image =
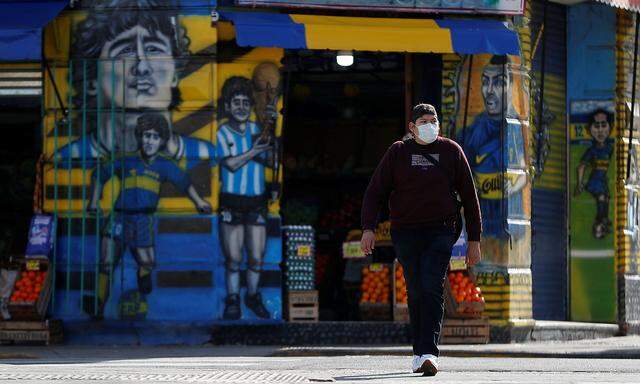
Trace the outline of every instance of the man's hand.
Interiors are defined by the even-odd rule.
[[[197,209],[199,213],[204,214],[210,214],[212,211],[211,205],[207,202],[203,200],[197,204]]]
[[[370,255],[373,251],[375,247],[375,233],[371,230],[365,230],[362,235],[361,244],[361,248],[365,255]]]
[[[575,196],[579,196],[584,190],[584,184],[582,182],[578,182],[576,185],[575,191],[574,194]]]
[[[474,265],[481,261],[481,250],[479,241],[468,241],[467,247],[466,258],[466,263],[469,267]]]
[[[254,156],[256,156],[273,148],[273,146],[269,137],[263,138],[265,137],[260,137],[255,143],[251,150],[252,151]]]

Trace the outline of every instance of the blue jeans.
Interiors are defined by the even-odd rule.
[[[413,337],[413,351],[415,355],[433,354],[438,357],[439,351],[437,344],[439,340],[444,312],[444,284],[453,246],[456,240],[457,230],[443,226],[436,228],[398,228],[390,230],[397,258],[403,267],[407,287],[410,321]]]

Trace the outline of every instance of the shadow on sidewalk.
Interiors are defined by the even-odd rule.
[[[333,377],[335,381],[370,381],[384,379],[392,379],[413,378],[422,377],[422,375],[405,372],[393,372],[391,373],[376,374],[366,375],[342,376]]]
[[[215,346],[208,345],[198,346],[99,346],[95,347],[85,346],[2,346],[0,357],[0,363],[13,365],[64,364],[80,364],[137,360],[142,361],[152,359],[208,358],[237,359],[263,357],[267,357],[279,347]]]

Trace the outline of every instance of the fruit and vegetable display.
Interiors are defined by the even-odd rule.
[[[10,298],[10,303],[15,304],[32,304],[37,301],[45,283],[47,272],[45,271],[22,271],[14,286],[14,290]]]
[[[283,226],[284,234],[284,240],[285,254],[284,267],[285,285],[287,289],[291,291],[310,290],[315,290],[315,233],[312,227],[308,226]]]
[[[360,299],[360,304],[368,303],[369,304],[390,304],[391,280],[390,266],[385,264],[372,264],[362,268],[362,276],[361,291],[362,295]]]
[[[449,316],[472,317],[480,317],[485,307],[485,300],[482,294],[480,287],[476,286],[475,282],[468,270],[459,270],[448,272],[448,288],[447,288],[449,304],[448,305],[448,312]]]
[[[448,275],[449,282],[451,287],[451,291],[455,300],[458,303],[465,302],[484,302],[480,288],[475,285],[466,272],[458,271],[456,272],[450,272]]]
[[[408,302],[407,295],[406,282],[404,278],[402,265],[396,262],[395,273],[395,290],[396,304],[407,304]]]

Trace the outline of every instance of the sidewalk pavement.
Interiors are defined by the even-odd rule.
[[[457,345],[440,345],[441,356],[456,357],[504,357],[523,358],[527,357],[548,358],[587,358],[610,359],[640,359],[640,336],[623,336],[589,340],[532,342],[513,344]],[[353,355],[394,355],[405,356],[412,355],[412,350],[410,346],[337,346],[335,347],[284,347],[274,352],[272,356],[330,356]]]
[[[412,355],[411,346],[325,346],[291,347],[269,346],[265,347],[247,346],[166,346],[150,347],[122,346],[114,347],[65,346],[66,345],[45,347],[41,346],[3,346],[0,350],[0,360],[31,359],[38,359],[50,361],[76,361],[89,362],[93,361],[183,357],[286,357],[364,355],[385,355],[408,356]],[[599,339],[555,342],[533,342],[517,344],[455,345],[441,345],[441,355],[452,357],[512,357],[620,359],[640,359],[640,336],[624,336]]]

